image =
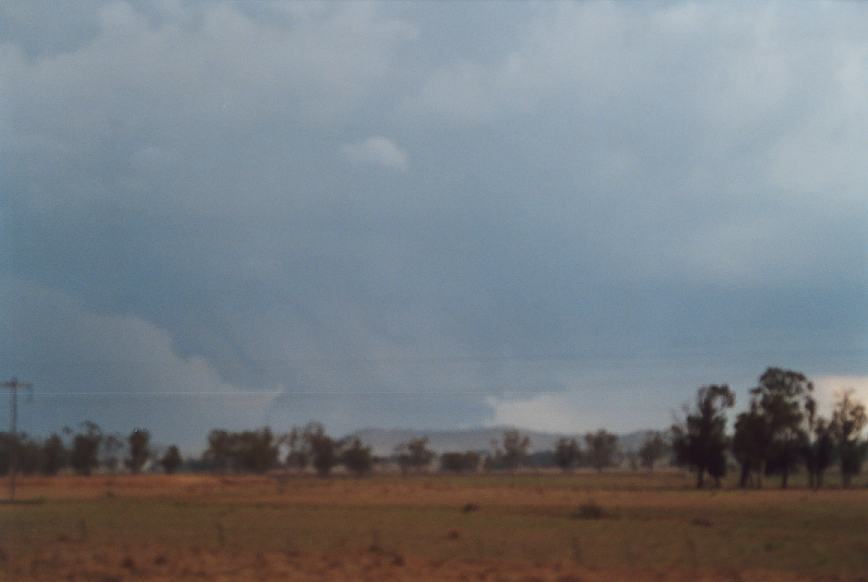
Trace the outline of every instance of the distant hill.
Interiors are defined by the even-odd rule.
[[[391,454],[398,445],[412,438],[429,437],[429,447],[436,452],[473,450],[478,451],[487,451],[491,449],[491,442],[502,438],[503,432],[510,428],[501,426],[474,429],[452,430],[429,430],[367,428],[351,433],[366,444],[372,447],[376,455],[385,456]],[[557,440],[562,437],[576,437],[583,446],[584,433],[578,434],[568,434],[521,430],[522,434],[529,436],[531,443],[531,453],[553,449]],[[640,430],[617,436],[622,452],[637,451],[651,430]]]

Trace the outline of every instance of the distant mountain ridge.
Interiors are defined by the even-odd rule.
[[[350,434],[373,448],[374,454],[384,456],[392,454],[396,446],[413,438],[428,437],[430,448],[438,453],[449,451],[491,451],[492,441],[501,441],[504,431],[512,429],[506,425],[471,429],[442,430],[390,429],[371,428],[361,429]],[[584,447],[584,433],[554,433],[517,429],[530,438],[530,452],[536,452],[554,449],[556,441],[563,437],[576,438]],[[648,435],[655,431],[647,430],[640,430],[618,435],[619,444],[622,451],[627,452],[638,450]]]

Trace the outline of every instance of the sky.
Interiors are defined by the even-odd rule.
[[[33,395],[21,400],[21,429],[39,435],[89,419],[114,432],[148,427],[157,443],[201,447],[210,428],[290,427],[316,418],[338,435],[364,426],[443,429],[498,425],[564,432],[665,428],[701,384],[729,383],[742,409],[761,371],[771,365],[802,371],[814,379],[822,405],[849,386],[868,397],[868,6],[860,3],[470,3],[130,2],[21,0],[0,4],[0,374],[33,381]]]

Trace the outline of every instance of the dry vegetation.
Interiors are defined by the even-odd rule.
[[[690,479],[679,473],[578,475],[378,476],[366,479],[297,477],[207,476],[153,476],[26,478],[21,489],[22,496],[42,502],[0,506],[0,578],[5,580],[242,579],[358,580],[364,579],[573,580],[651,579],[668,580],[725,579],[739,580],[864,579],[868,570],[868,490],[861,484],[852,490],[693,491]]]

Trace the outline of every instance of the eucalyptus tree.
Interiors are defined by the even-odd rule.
[[[129,457],[126,458],[125,463],[128,469],[134,474],[139,473],[150,458],[151,454],[150,447],[150,435],[149,431],[142,429],[134,429],[127,438],[128,443]]]
[[[180,452],[177,446],[171,445],[160,459],[160,464],[166,474],[174,474],[182,463],[182,460]]]
[[[587,462],[599,472],[601,472],[606,468],[615,464],[618,451],[618,441],[617,436],[603,429],[594,432],[590,432],[585,435]]]
[[[70,463],[76,473],[83,475],[90,475],[99,465],[99,452],[104,436],[102,431],[98,425],[90,421],[86,421],[82,423],[80,432],[75,434],[72,440],[72,449],[70,457]]]
[[[739,487],[745,488],[754,483],[757,488],[762,488],[762,477],[765,470],[765,460],[768,453],[771,436],[768,424],[756,403],[751,403],[750,409],[738,415],[735,424],[735,430],[732,441],[732,453],[740,465]]]
[[[809,479],[809,486],[813,489],[818,489],[822,486],[824,473],[831,464],[835,455],[835,445],[832,430],[829,422],[817,414],[817,402],[810,397],[805,400],[805,406],[807,430],[807,436],[803,450],[803,456]]]
[[[852,477],[860,472],[863,460],[868,452],[868,443],[860,437],[868,421],[865,405],[857,401],[852,389],[841,394],[835,405],[830,426],[830,430],[838,450],[843,486],[849,487]]]
[[[787,488],[789,475],[798,465],[808,438],[806,422],[809,410],[813,405],[812,393],[814,388],[813,384],[803,373],[773,367],[769,367],[760,377],[758,385],[751,390],[752,402],[766,421],[769,438],[764,444],[767,449],[761,452],[766,471],[781,474],[781,488]]]
[[[556,465],[564,471],[570,471],[578,462],[580,458],[581,452],[577,439],[564,437],[559,439],[556,443],[554,454],[554,460]]]
[[[395,451],[401,471],[406,474],[411,471],[419,471],[423,470],[429,466],[435,457],[435,453],[428,446],[429,439],[426,437],[412,438],[396,447]]]
[[[653,432],[647,436],[638,452],[639,458],[642,466],[652,472],[656,462],[664,457],[668,448],[666,441],[662,433],[658,432]]]
[[[322,424],[315,422],[311,422],[303,429],[303,438],[312,464],[318,474],[322,477],[326,477],[330,474],[332,469],[338,462],[340,452],[338,442],[327,434]]]
[[[68,463],[69,453],[62,438],[57,433],[53,433],[42,443],[42,472],[47,475],[54,475],[61,471]]]
[[[529,437],[521,434],[518,430],[511,429],[504,432],[502,442],[502,461],[505,467],[513,471],[523,465],[527,457],[530,441]]]
[[[677,464],[689,467],[695,471],[697,480],[696,485],[698,489],[704,487],[706,474],[712,477],[718,487],[726,469],[726,454],[728,443],[726,432],[726,411],[735,404],[735,396],[728,385],[710,385],[702,387],[698,390],[694,407],[685,411],[686,415],[684,420],[672,426],[672,443],[675,460]]]
[[[348,471],[358,476],[362,476],[368,474],[373,469],[374,460],[371,447],[364,445],[358,437],[350,437],[340,443],[340,459]]]

